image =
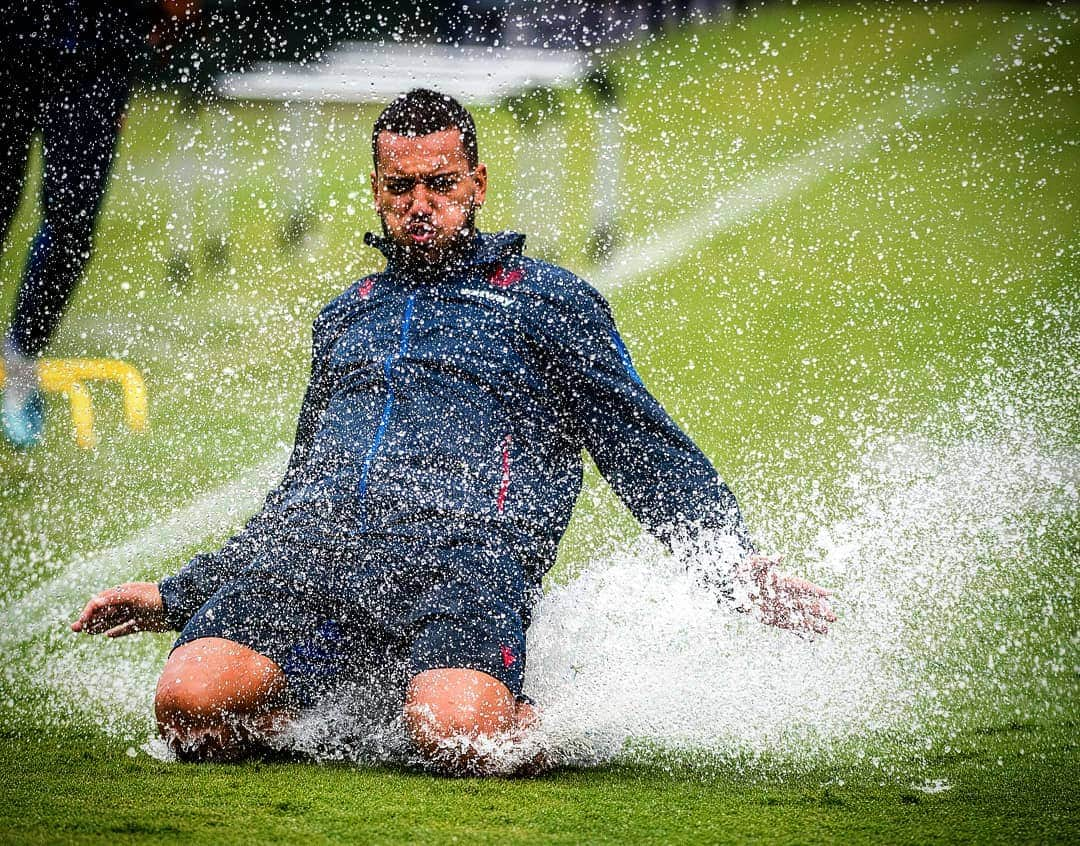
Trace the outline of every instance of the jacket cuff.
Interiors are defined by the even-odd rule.
[[[191,603],[187,601],[183,581],[179,576],[169,576],[159,580],[158,587],[163,605],[166,625],[171,629],[178,631],[182,630],[196,609],[189,607]]]

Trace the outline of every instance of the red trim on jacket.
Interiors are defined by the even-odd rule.
[[[499,514],[503,513],[511,478],[510,446],[512,439],[511,434],[507,433],[505,436],[502,447],[502,476],[500,485],[496,499],[496,509]]]

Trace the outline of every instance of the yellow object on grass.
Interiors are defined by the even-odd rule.
[[[41,359],[37,364],[37,372],[43,391],[64,394],[69,401],[76,442],[81,448],[92,448],[98,442],[93,426],[94,415],[91,397],[85,383],[89,381],[115,381],[120,383],[123,391],[125,419],[128,426],[135,431],[145,430],[148,424],[148,408],[145,384],[138,370],[123,361],[102,359]],[[0,381],[4,376],[3,366],[0,362]]]

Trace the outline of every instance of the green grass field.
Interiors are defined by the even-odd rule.
[[[616,202],[625,251],[610,268],[586,260],[592,139],[589,98],[571,91],[560,100],[567,141],[563,176],[550,195],[567,234],[556,258],[605,289],[642,377],[733,486],[763,548],[788,552],[791,567],[855,591],[866,583],[811,554],[819,529],[871,511],[851,483],[872,447],[907,441],[996,444],[1021,468],[1050,463],[1052,472],[1016,475],[1016,484],[1051,478],[1047,491],[1017,492],[1015,512],[1000,524],[966,519],[908,525],[883,512],[881,554],[895,570],[947,537],[972,554],[960,562],[941,549],[943,566],[972,568],[981,588],[955,608],[936,595],[912,610],[907,638],[928,637],[923,679],[942,696],[912,709],[912,724],[849,739],[795,760],[767,748],[759,758],[718,748],[682,753],[646,732],[630,753],[593,768],[563,768],[533,780],[451,780],[370,764],[176,765],[138,751],[149,735],[152,670],[165,658],[168,636],[86,645],[64,630],[90,590],[128,578],[156,578],[224,539],[271,482],[251,473],[287,450],[307,372],[309,327],[321,304],[379,263],[359,235],[377,225],[367,198],[370,126],[378,110],[329,105],[310,112],[237,102],[190,110],[158,91],[137,94],[131,107],[92,262],[50,355],[124,358],[147,377],[152,427],[145,435],[126,432],[114,388],[94,388],[100,446],[88,452],[74,446],[64,399],[52,397],[46,445],[27,455],[0,448],[0,840],[7,842],[825,842],[1075,842],[1080,825],[1080,626],[1077,613],[1077,333],[1080,164],[1076,86],[1080,23],[1074,6],[809,6],[798,3],[726,23],[683,29],[611,57],[624,94],[624,190]],[[560,585],[636,534],[632,520],[593,472],[552,577]],[[514,227],[517,123],[502,107],[475,111],[493,190],[480,222],[485,230]],[[969,487],[974,501],[993,466],[960,460],[897,472],[914,493]],[[285,165],[311,167],[308,191],[318,223],[298,250],[282,249],[277,236],[292,204]],[[0,308],[8,314],[38,211],[28,192],[0,259]],[[248,482],[177,529],[167,517],[240,479]],[[181,285],[166,264],[190,225],[195,272]],[[230,263],[214,270],[199,246],[222,227],[230,231]],[[287,122],[309,120],[313,149],[299,157]],[[642,258],[654,240],[679,246],[657,265]]]

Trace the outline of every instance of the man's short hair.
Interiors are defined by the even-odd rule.
[[[422,136],[453,128],[460,131],[466,155],[470,168],[475,168],[479,161],[475,124],[469,112],[453,97],[426,88],[416,88],[398,96],[386,107],[375,122],[372,133],[372,150],[374,162],[378,167],[378,136],[383,132],[412,137]]]

